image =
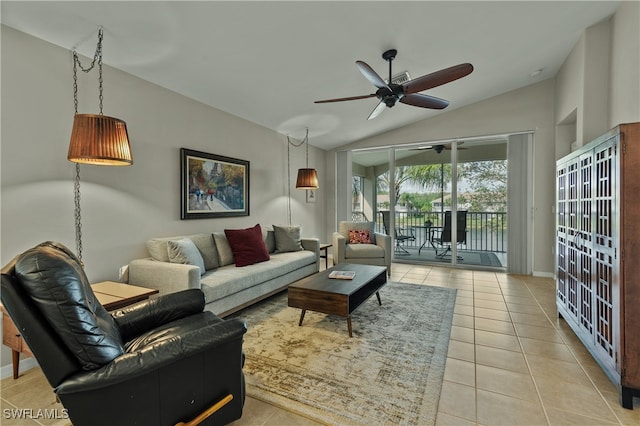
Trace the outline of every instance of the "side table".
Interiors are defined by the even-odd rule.
[[[320,254],[320,258],[324,258],[325,260],[325,268],[329,269],[328,268],[328,248],[332,247],[332,244],[325,243],[321,243],[320,245],[320,249],[321,253],[324,252],[324,255]]]
[[[110,281],[104,281],[91,285],[96,297],[105,308],[110,311],[118,309],[149,298],[150,296],[159,292],[157,289],[147,288],[133,285]]]
[[[142,300],[148,299],[150,295],[158,293],[158,289],[153,289],[110,281],[105,281],[91,285],[98,301],[109,311],[119,309]],[[12,352],[13,378],[17,379],[19,375],[19,370],[20,354],[24,354],[28,356],[34,356],[31,352],[16,326],[2,305],[0,305],[0,309],[2,312],[2,343],[10,348]]]
[[[13,378],[17,380],[19,373],[19,368],[20,354],[23,353],[28,356],[34,356],[31,352],[11,318],[2,305],[0,305],[0,309],[2,312],[2,343],[12,349],[12,354]]]

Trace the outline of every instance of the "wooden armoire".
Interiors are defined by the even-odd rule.
[[[571,327],[613,382],[620,387],[621,403],[626,408],[633,408],[633,396],[640,392],[640,123],[620,125],[576,151],[557,161],[556,178],[557,213],[556,236],[557,264],[556,302],[559,314]]]

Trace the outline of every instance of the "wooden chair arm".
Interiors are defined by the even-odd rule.
[[[180,422],[175,425],[177,426],[194,426],[198,425],[207,418],[230,402],[233,398],[233,394],[228,394],[220,400],[207,409],[201,413],[196,417],[190,421],[186,422]]]

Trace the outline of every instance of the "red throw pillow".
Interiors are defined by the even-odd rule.
[[[371,237],[369,229],[361,229],[359,230],[349,230],[349,244],[371,244]]]
[[[236,267],[241,267],[269,260],[270,258],[262,234],[261,226],[258,224],[252,228],[242,229],[225,229],[224,231],[233,253],[234,261]]]

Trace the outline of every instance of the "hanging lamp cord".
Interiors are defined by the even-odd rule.
[[[293,146],[297,148],[301,146],[306,143],[307,144],[306,161],[307,169],[308,167],[308,129],[307,127],[305,138],[301,142],[297,144],[289,138],[287,134],[287,160],[288,164],[287,171],[288,171],[287,178],[288,197],[287,201],[288,217],[288,224],[291,225],[292,224],[291,203],[291,176],[290,147]]]
[[[80,61],[77,51],[74,49],[72,53],[74,62],[73,69],[73,86],[74,108],[74,113],[78,114],[78,96],[77,73],[78,67],[82,72],[89,73],[98,63],[99,77],[99,114],[103,115],[103,85],[102,62],[102,52],[103,28],[99,26],[98,33],[98,40],[96,49],[93,59],[88,67],[84,67]],[[76,162],[75,167],[74,196],[75,235],[77,256],[82,265],[82,235],[81,212],[80,171],[80,164]]]

